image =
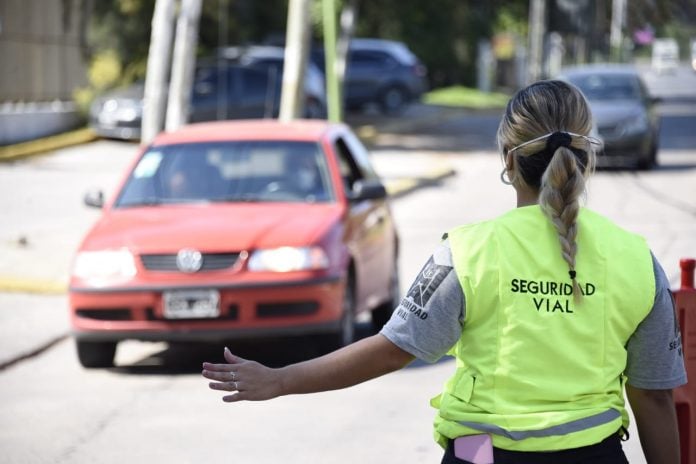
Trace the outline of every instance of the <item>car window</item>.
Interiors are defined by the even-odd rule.
[[[348,132],[344,134],[343,139],[363,177],[365,178],[374,179],[379,178],[371,163],[369,153],[368,151],[362,143],[353,133]]]
[[[355,182],[365,178],[365,176],[355,159],[351,150],[343,137],[338,137],[334,143],[334,147],[338,157],[340,173],[346,190],[350,192],[353,188]]]
[[[143,155],[130,176],[116,202],[116,207],[195,202],[276,201],[301,202],[330,202],[335,198],[331,183],[325,156],[317,143],[288,141],[271,142],[265,141],[227,142],[184,144],[152,148]]]
[[[382,68],[393,66],[397,64],[395,60],[387,54],[379,51],[351,51],[349,59],[350,66],[370,67],[371,68],[377,67]]]
[[[579,88],[589,100],[641,100],[642,97],[638,80],[635,76],[628,74],[591,74],[593,75],[572,76],[568,79]]]

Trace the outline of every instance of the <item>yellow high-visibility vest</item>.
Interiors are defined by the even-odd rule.
[[[580,303],[574,302],[568,264],[563,260],[557,231],[537,205],[516,209],[496,219],[456,228],[448,233],[455,270],[465,295],[466,315],[461,337],[450,353],[456,357],[456,372],[446,383],[443,392],[430,402],[439,412],[435,421],[435,437],[443,447],[447,440],[465,435],[489,433],[496,448],[525,451],[547,451],[579,447],[597,443],[628,424],[623,395],[623,373],[627,360],[626,343],[654,304],[655,282],[650,250],[641,237],[625,231],[596,213],[581,208],[578,219],[576,271],[583,297]]]

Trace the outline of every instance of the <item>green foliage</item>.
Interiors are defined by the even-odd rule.
[[[527,37],[528,31],[528,16],[527,5],[519,2],[511,2],[502,5],[497,9],[495,21],[493,28],[493,33],[506,33],[513,34],[519,37]]]
[[[94,10],[91,18],[88,35],[88,41],[93,51],[92,61],[100,59],[106,53],[115,55],[114,60],[119,62],[121,72],[116,80],[111,82],[112,86],[127,84],[135,80],[144,78],[144,73],[149,47],[152,16],[154,9],[155,0],[119,0],[115,2],[94,2]],[[100,87],[90,80],[90,84],[101,90],[106,87]]]
[[[476,109],[503,108],[505,107],[510,97],[506,94],[494,92],[482,92],[476,89],[460,86],[451,86],[453,87],[442,88],[434,90],[424,95],[423,102],[428,104]]]
[[[90,64],[88,71],[88,78],[91,85],[97,90],[103,90],[113,86],[121,78],[122,66],[118,55],[113,49],[108,49],[96,54]]]

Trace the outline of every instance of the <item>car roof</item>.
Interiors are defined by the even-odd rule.
[[[387,51],[393,54],[400,61],[407,64],[413,64],[417,59],[413,53],[405,43],[393,40],[372,38],[352,38],[349,47],[351,51],[356,51],[360,50],[369,51]]]
[[[275,58],[284,59],[284,48],[282,47],[270,45],[247,45],[245,46],[230,46],[218,48],[218,56],[223,58],[232,59],[241,59],[245,57],[264,58]]]
[[[596,63],[594,64],[582,65],[566,67],[561,70],[560,75],[565,76],[577,76],[601,74],[628,75],[640,75],[634,66],[626,64],[608,63]]]
[[[190,124],[182,127],[174,132],[160,134],[154,139],[153,146],[157,146],[186,143],[225,141],[263,140],[319,141],[329,131],[346,127],[342,124],[320,120],[297,120],[286,122],[282,122],[276,119],[260,119],[258,120],[246,120],[220,121]]]

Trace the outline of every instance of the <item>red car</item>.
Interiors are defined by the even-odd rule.
[[[377,327],[386,322],[399,298],[398,239],[385,188],[372,167],[367,150],[347,126],[320,121],[283,122],[264,120],[194,124],[160,136],[136,158],[114,196],[103,203],[101,193],[84,198],[88,205],[103,207],[103,215],[85,237],[74,259],[69,291],[71,322],[80,363],[86,367],[112,367],[117,343],[126,339],[162,341],[226,341],[246,337],[317,334],[337,346],[349,343],[354,337],[354,319],[358,313],[370,311]]]

